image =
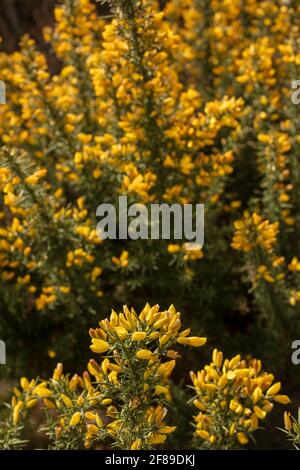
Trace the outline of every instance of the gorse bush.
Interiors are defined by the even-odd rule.
[[[7,344],[6,376],[47,376],[55,358],[64,363],[67,370],[79,370],[88,359],[87,329],[112,307],[134,304],[139,312],[147,302],[178,306],[197,335],[209,337],[229,357],[239,357],[233,369],[218,357],[194,385],[200,401],[212,401],[196,419],[196,429],[205,447],[227,448],[247,442],[263,416],[269,412],[275,399],[267,393],[273,381],[251,357],[262,357],[265,366],[298,386],[296,375],[288,372],[291,344],[300,325],[299,163],[300,133],[296,106],[292,101],[292,81],[298,78],[300,61],[299,46],[300,6],[294,0],[171,0],[161,5],[157,0],[110,0],[110,14],[102,18],[91,0],[61,0],[54,10],[55,25],[44,29],[44,40],[58,62],[54,71],[31,37],[22,37],[18,51],[10,54],[0,51],[0,79],[6,83],[6,104],[0,106],[0,337]],[[110,355],[111,341],[116,341],[116,352],[124,340],[132,355],[124,367],[136,362],[140,397],[135,404],[140,421],[134,424],[126,387],[129,371],[119,377],[119,363],[89,367],[97,374],[113,377],[107,390],[91,384],[86,375],[73,381],[60,372],[60,380],[23,383],[21,399],[12,404],[11,414],[26,414],[27,399],[37,400],[36,387],[48,390],[51,403],[47,431],[54,446],[80,446],[110,438],[121,448],[146,448],[169,434],[156,432],[164,425],[164,401],[169,399],[169,385],[162,383],[151,367],[161,361],[175,337],[166,332],[166,345],[139,326],[135,340],[121,329],[130,330],[126,311],[119,326],[115,316],[93,338],[93,350],[106,347]],[[97,206],[107,202],[117,207],[120,195],[127,196],[129,203],[205,204],[205,243],[202,249],[186,250],[185,240],[102,240],[97,233]],[[102,409],[89,408],[87,397],[109,390],[118,398],[107,416],[127,422],[125,429],[110,424],[101,427]],[[18,442],[19,419],[12,419],[13,427],[8,426],[3,442]],[[61,393],[73,401],[69,411],[58,412],[56,404]],[[141,399],[144,385],[160,390],[159,399]],[[189,350],[184,357],[189,369],[198,369],[198,356]],[[84,412],[95,414],[95,419],[85,421]],[[141,340],[140,358],[133,355]],[[112,338],[105,329],[118,328]],[[183,334],[179,343],[192,344]],[[174,378],[174,389],[183,377]],[[63,422],[54,424],[56,413]],[[210,386],[202,388],[206,376]],[[140,379],[149,368],[149,377]]]
[[[14,387],[6,421],[2,425],[1,447],[8,449],[24,446],[24,441],[20,439],[25,421],[30,409],[41,403],[46,418],[41,430],[48,434],[51,449],[74,449],[87,448],[110,443],[119,449],[150,449],[165,442],[169,434],[173,433],[177,427],[166,422],[168,408],[172,409],[172,384],[170,378],[180,353],[171,348],[177,345],[200,347],[206,343],[206,338],[190,336],[190,329],[182,330],[180,315],[172,304],[167,311],[160,311],[158,305],[151,307],[147,304],[139,315],[125,306],[122,313],[112,312],[109,318],[99,322],[99,328],[89,330],[92,341],[90,350],[105,357],[100,364],[92,358],[82,375],[64,375],[62,363],[58,364],[50,380],[20,378],[20,388]],[[214,350],[212,363],[197,373],[191,372],[191,377],[198,397],[192,402],[201,412],[195,417],[196,425],[195,435],[211,447],[230,448],[245,444],[258,426],[258,419],[264,419],[273,406],[272,401],[287,404],[290,399],[284,395],[278,395],[280,383],[272,384],[275,376],[261,371],[261,361],[255,360],[247,362],[239,356],[223,361],[222,353]]]
[[[213,221],[222,211],[218,200],[224,188],[225,177],[232,172],[233,152],[230,137],[239,125],[237,119],[242,109],[242,100],[225,96],[218,101],[205,102],[197,89],[181,81],[174,53],[180,46],[180,37],[174,33],[155,2],[112,2],[113,19],[107,24],[96,16],[94,7],[87,1],[67,1],[55,9],[56,27],[45,31],[46,40],[50,42],[62,64],[61,72],[53,77],[48,70],[46,59],[35,47],[34,42],[28,38],[21,40],[20,51],[10,55],[1,54],[2,77],[7,83],[7,104],[1,113],[0,134],[3,145],[1,151],[2,227],[1,231],[2,303],[5,314],[2,334],[8,339],[16,330],[18,346],[27,349],[20,339],[30,340],[30,355],[34,347],[42,358],[46,350],[41,351],[40,335],[47,338],[49,350],[54,350],[66,358],[74,354],[75,343],[68,327],[70,320],[76,329],[88,325],[94,315],[110,302],[112,295],[118,303],[126,303],[134,294],[144,302],[145,292],[151,298],[155,294],[173,301],[174,287],[182,293],[192,286],[201,267],[198,261],[203,256],[202,252],[187,252],[181,247],[155,241],[136,241],[129,246],[126,242],[101,241],[96,233],[96,207],[103,202],[116,203],[120,194],[128,195],[129,202],[207,202],[208,217]],[[198,292],[191,295],[191,304],[198,302]],[[34,332],[29,325],[34,317]],[[167,270],[171,274],[159,276]],[[67,352],[65,346],[66,336],[68,340]]]

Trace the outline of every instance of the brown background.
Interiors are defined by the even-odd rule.
[[[29,33],[37,42],[41,50],[45,49],[41,34],[42,28],[46,25],[51,25],[53,22],[53,13],[54,5],[60,1],[58,0],[0,0],[0,35],[3,40],[2,47],[6,52],[11,52],[17,49],[19,38],[26,33]],[[99,12],[107,13],[107,7],[98,5]],[[160,0],[162,6],[167,0]]]
[[[43,26],[53,23],[53,8],[56,0],[0,0],[0,35],[3,39],[2,48],[10,53],[17,48],[19,39],[23,34],[28,33],[37,40],[38,44],[42,46],[43,43],[41,33]]]

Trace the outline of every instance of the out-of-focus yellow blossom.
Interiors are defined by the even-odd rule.
[[[256,247],[260,247],[267,252],[271,252],[277,241],[277,237],[279,230],[279,226],[278,222],[272,223],[264,219],[256,213],[250,214],[249,212],[245,212],[242,220],[239,220],[234,223],[235,231],[232,243],[232,247],[237,250],[248,252],[252,250]]]

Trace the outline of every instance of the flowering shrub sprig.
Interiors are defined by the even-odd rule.
[[[239,354],[229,360],[223,358],[223,353],[215,349],[212,356],[212,362],[199,372],[191,372],[191,377],[196,394],[193,403],[200,412],[195,418],[195,434],[201,447],[208,448],[230,449],[235,447],[239,444],[244,445],[248,443],[250,438],[259,425],[259,421],[264,419],[271,410],[275,402],[285,404],[290,402],[288,396],[279,394],[281,387],[280,382],[274,383],[274,375],[263,371],[261,361],[255,359],[243,360]]]
[[[284,429],[281,430],[286,434],[288,440],[293,443],[293,445],[296,450],[300,450],[300,411],[298,408],[298,416],[297,420],[294,416],[292,416],[290,412],[286,411],[284,413]]]
[[[5,425],[19,438],[29,410],[40,402],[46,414],[46,421],[41,430],[46,431],[50,441],[50,448],[61,449],[89,448],[93,445],[109,441],[111,445],[120,449],[151,449],[154,445],[163,444],[176,427],[168,425],[165,420],[172,396],[172,392],[169,379],[180,354],[171,348],[177,345],[200,347],[206,343],[206,338],[190,336],[190,329],[182,330],[181,325],[180,313],[171,305],[167,311],[161,311],[158,305],[151,307],[147,304],[138,316],[133,309],[126,307],[118,315],[114,310],[108,319],[100,321],[100,327],[89,331],[92,339],[91,350],[105,357],[99,363],[92,359],[88,362],[87,370],[81,375],[63,375],[63,364],[58,364],[50,380],[27,380],[24,376],[20,381],[20,389],[15,387],[9,407],[11,411]],[[10,447],[16,447],[15,442],[10,439]]]

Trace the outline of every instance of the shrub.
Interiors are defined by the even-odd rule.
[[[52,378],[48,380],[20,378],[20,388],[14,387],[11,402],[1,427],[0,446],[6,449],[24,446],[25,442],[22,438],[22,431],[30,409],[39,405],[45,413],[44,422],[40,429],[48,435],[50,449],[69,449],[94,448],[98,445],[107,445],[127,450],[150,449],[157,445],[164,444],[168,436],[176,431],[176,420],[171,424],[165,421],[168,410],[173,408],[173,387],[171,376],[180,354],[172,348],[176,345],[200,347],[206,343],[206,338],[190,336],[190,329],[181,330],[181,315],[172,304],[167,311],[161,311],[158,305],[151,307],[147,304],[139,314],[125,306],[120,314],[112,311],[110,317],[99,322],[99,328],[90,329],[91,343],[90,348],[93,352],[102,356],[101,363],[91,358],[85,372],[71,376],[63,373],[63,366],[60,362],[55,368]],[[197,395],[192,404],[202,411],[195,417],[197,437],[204,441],[203,448],[229,448],[247,444],[249,436],[257,429],[259,419],[264,419],[273,407],[272,401],[287,404],[290,399],[285,395],[279,395],[280,383],[273,384],[274,376],[261,371],[261,360],[244,361],[239,355],[223,362],[223,354],[214,349],[212,363],[197,373],[191,372],[191,376]]]
[[[184,309],[195,332],[212,337],[228,357],[237,353],[263,358],[265,366],[298,386],[298,379],[286,366],[290,364],[290,346],[299,327],[299,300],[300,245],[297,234],[300,226],[299,200],[300,188],[299,156],[300,132],[291,84],[297,77],[300,61],[298,46],[300,8],[296,1],[257,0],[170,0],[162,7],[157,0],[109,0],[110,14],[101,18],[91,0],[63,0],[54,8],[55,25],[44,29],[45,41],[57,59],[57,68],[49,67],[46,54],[41,52],[29,36],[22,38],[18,52],[10,53],[0,52],[1,80],[6,81],[7,105],[1,105],[0,124],[0,310],[0,336],[7,344],[8,363],[4,373],[12,379],[27,370],[31,376],[46,376],[56,357],[63,361],[67,370],[78,370],[87,359],[88,343],[84,333],[90,324],[112,305],[117,309],[134,303],[139,311],[147,300]],[[105,240],[98,237],[96,209],[103,202],[117,206],[120,195],[127,196],[129,203],[205,204],[205,244],[201,250],[186,250],[185,240]],[[196,356],[189,352],[184,359],[191,369],[196,369]],[[176,377],[176,387],[182,377]]]

